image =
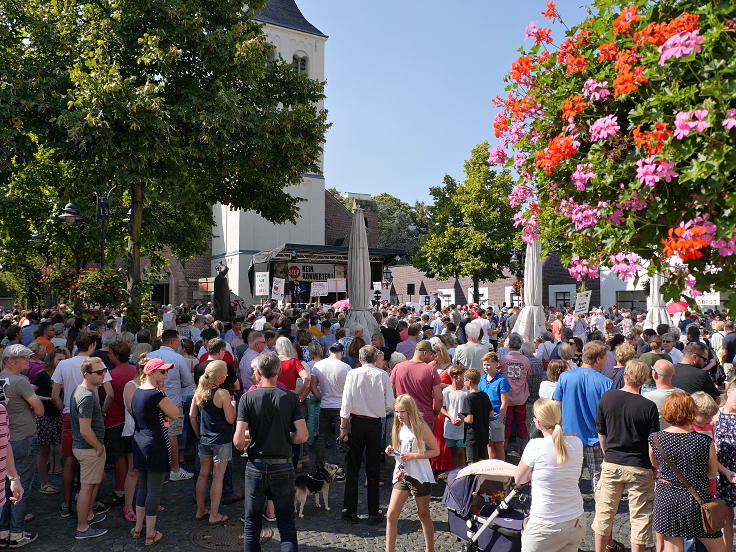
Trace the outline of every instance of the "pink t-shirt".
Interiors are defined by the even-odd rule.
[[[441,385],[441,381],[438,373],[433,367],[426,363],[407,360],[396,365],[389,376],[397,395],[408,394],[414,399],[421,414],[425,421],[430,424],[434,421],[435,417],[433,406],[435,386]]]
[[[531,368],[530,360],[524,355],[518,351],[512,351],[500,358],[499,365],[499,369],[502,374],[507,380],[511,388],[508,395],[508,406],[514,406],[526,404],[529,395],[528,378]]]

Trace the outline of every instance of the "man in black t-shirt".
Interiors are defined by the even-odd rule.
[[[723,339],[722,347],[725,352],[725,358],[722,362],[729,363],[733,363],[736,355],[736,333],[734,330],[734,321],[729,320],[724,323],[724,329],[725,335]]]
[[[652,537],[652,520],[654,497],[654,477],[648,451],[648,438],[650,434],[659,430],[659,416],[656,404],[640,395],[641,386],[648,380],[650,369],[643,361],[633,359],[627,362],[624,372],[624,386],[618,390],[610,390],[603,394],[597,408],[596,426],[604,458],[600,479],[595,491],[595,518],[592,526],[595,536],[595,550],[605,550],[611,544],[612,527],[622,494],[626,492],[628,496],[631,530],[631,552],[643,552],[654,545]]]
[[[707,371],[703,369],[708,360],[707,351],[706,347],[702,343],[696,342],[690,342],[685,347],[683,351],[683,358],[681,362],[675,365],[676,372],[672,382],[673,386],[681,389],[687,393],[692,394],[699,391],[703,391],[712,396],[718,402],[720,394]]]
[[[277,380],[282,366],[276,353],[265,353],[254,359],[255,366],[261,375],[260,387],[243,395],[238,406],[237,423],[233,441],[236,448],[242,451],[248,444],[248,462],[245,475],[245,551],[260,550],[260,540],[264,508],[267,497],[273,500],[282,547],[288,542],[297,549],[297,535],[294,517],[294,468],[292,462],[292,445],[306,442],[308,434],[297,396],[293,392],[277,387]]]
[[[198,385],[199,378],[204,374],[209,363],[215,360],[223,360],[227,351],[226,346],[226,342],[220,338],[213,338],[208,341],[207,346],[208,355],[206,359],[195,366],[193,370],[194,385]],[[227,376],[222,385],[232,391],[237,390],[234,385],[238,380],[234,366],[226,362],[227,368]]]

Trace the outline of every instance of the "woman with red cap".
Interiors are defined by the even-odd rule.
[[[170,471],[171,450],[166,420],[179,418],[180,414],[179,409],[164,392],[167,372],[173,365],[160,359],[151,359],[144,365],[140,387],[132,394],[131,409],[135,424],[133,439],[133,456],[134,466],[139,472],[135,501],[136,521],[130,535],[135,539],[140,538],[145,517],[146,526],[145,545],[149,546],[160,541],[164,537],[156,528],[156,520],[159,506],[161,490],[165,474]]]

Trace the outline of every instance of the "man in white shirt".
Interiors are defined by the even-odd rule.
[[[82,362],[88,359],[95,350],[97,333],[82,331],[75,340],[77,355],[71,358],[60,361],[52,376],[52,400],[54,404],[63,414],[63,421],[61,441],[61,452],[64,459],[64,465],[62,478],[63,488],[63,503],[61,509],[61,517],[68,517],[71,513],[70,506],[76,465],[77,461],[73,455],[72,444],[72,434],[70,410],[70,401],[75,389],[85,380],[81,370]],[[109,396],[114,396],[110,372],[105,372],[103,387]],[[61,399],[62,389],[64,393],[63,403]]]
[[[371,345],[366,345],[359,350],[359,359],[361,366],[350,371],[347,375],[342,396],[340,415],[341,419],[340,436],[347,444],[349,449],[346,460],[347,476],[344,494],[342,518],[356,525],[359,521],[357,514],[358,498],[358,476],[364,453],[366,460],[368,523],[374,525],[384,522],[384,517],[379,514],[379,481],[381,445],[381,419],[393,409],[394,395],[388,374],[375,366],[379,350]]]
[[[321,466],[326,457],[326,449],[330,450],[327,461],[332,464],[337,464],[337,453],[335,445],[335,441],[339,433],[340,411],[345,381],[351,369],[350,365],[342,361],[344,350],[342,344],[335,342],[329,348],[329,357],[315,363],[312,369],[310,388],[315,397],[321,401],[319,417],[319,433],[315,440],[315,449],[317,465]]]
[[[253,371],[252,364],[253,360],[263,353],[266,346],[265,338],[262,332],[253,330],[248,334],[248,348],[244,353],[239,365],[239,373],[242,384],[245,391],[256,382],[253,381]]]
[[[166,394],[181,411],[182,403],[182,390],[194,383],[190,362],[177,352],[180,347],[180,339],[177,329],[166,329],[162,335],[162,347],[147,354],[150,359],[157,358],[174,365],[168,371],[166,379]],[[169,437],[171,444],[171,466],[170,481],[178,481],[192,478],[194,474],[180,467],[178,437],[182,432],[184,420],[183,415],[176,419],[169,422]]]
[[[663,352],[669,355],[672,359],[672,364],[677,364],[681,363],[683,358],[683,354],[680,350],[675,347],[677,340],[673,334],[669,333],[662,334],[662,340]]]
[[[671,425],[661,416],[661,409],[667,396],[674,392],[683,392],[683,390],[672,385],[672,380],[675,374],[675,368],[673,364],[665,359],[660,359],[655,362],[651,370],[651,375],[655,382],[656,389],[642,392],[642,396],[650,400],[656,404],[657,408],[660,413],[659,418],[660,430],[665,429]]]
[[[479,341],[484,344],[488,344],[491,337],[492,331],[492,324],[490,320],[486,317],[486,311],[483,309],[478,309],[478,317],[471,323],[480,327],[484,331]]]
[[[192,342],[196,345],[201,339],[201,332],[205,329],[206,325],[206,317],[202,315],[198,314],[193,316],[192,327],[191,325],[190,333]]]

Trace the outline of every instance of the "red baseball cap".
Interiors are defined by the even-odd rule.
[[[173,367],[173,363],[166,363],[161,359],[155,358],[149,360],[145,365],[143,370],[145,374],[149,374],[156,370],[167,370]]]

